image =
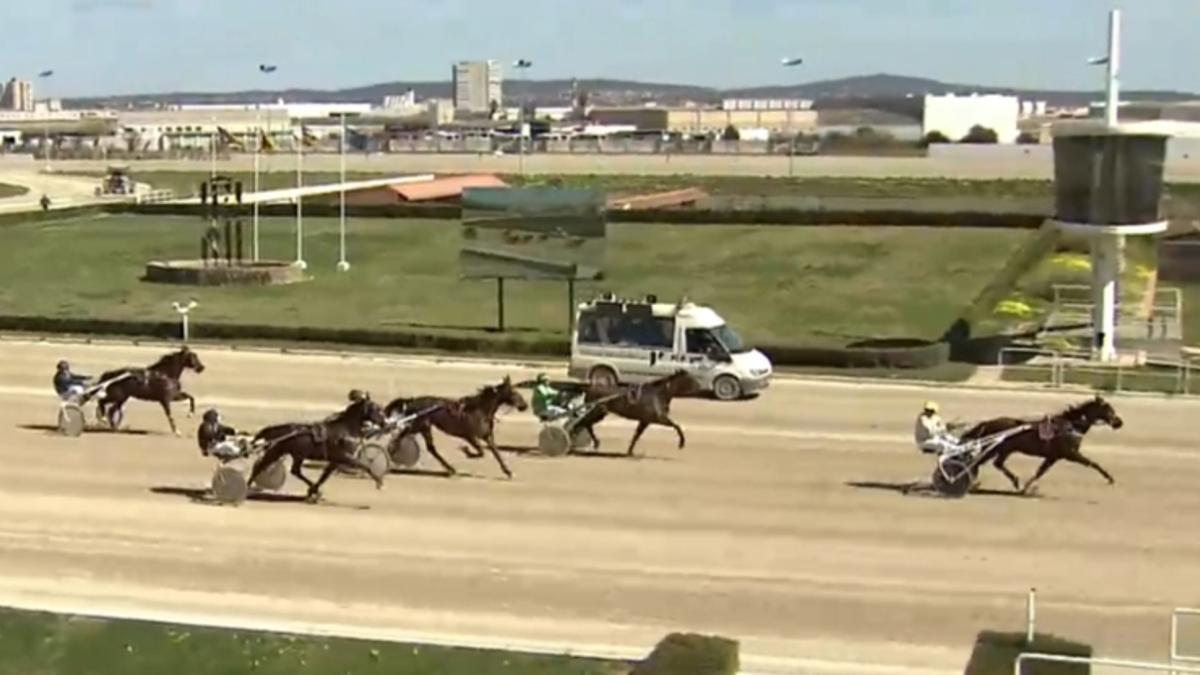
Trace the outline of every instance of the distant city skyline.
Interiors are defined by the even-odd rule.
[[[1100,90],[1102,74],[1085,59],[1104,52],[1108,4],[1094,0],[1010,0],[988,3],[971,0],[611,0],[599,4],[562,0],[525,0],[518,15],[512,6],[472,0],[337,0],[46,0],[7,6],[1,78],[33,79],[45,69],[55,73],[37,84],[37,95],[60,97],[295,88],[338,89],[386,81],[447,81],[451,63],[464,60],[533,61],[528,79],[606,78],[729,88],[806,82],[882,72],[997,87]],[[1123,88],[1200,91],[1199,1],[1193,0],[1143,0],[1125,3]],[[781,57],[803,56],[801,67],[783,69]],[[260,63],[278,66],[274,73],[261,72]]]

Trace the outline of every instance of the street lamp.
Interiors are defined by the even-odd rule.
[[[48,82],[55,72],[51,69],[41,71],[37,77],[44,83],[45,99],[46,103],[43,148],[46,154],[45,159],[45,172],[51,172],[51,162],[49,141],[49,137],[51,114],[51,105]]]
[[[527,59],[519,59],[513,64],[520,74],[521,86],[523,97],[520,97],[519,106],[519,173],[523,175],[524,171],[525,138],[526,136],[525,108],[527,103],[528,93],[525,76],[526,71],[533,66],[532,61]]]
[[[346,258],[346,167],[345,155],[346,135],[346,116],[344,111],[341,115],[341,131],[339,140],[340,186],[340,217],[339,236],[340,236],[338,271],[345,272],[351,268]]]
[[[789,177],[794,177],[794,165],[795,143],[796,135],[793,124],[793,111],[791,107],[788,108],[787,122],[789,138],[788,153],[788,173]],[[783,67],[788,68],[797,67],[803,63],[802,58],[796,57],[786,57],[781,60]]]
[[[254,157],[254,194],[252,209],[252,226],[253,234],[252,255],[255,262],[259,262],[260,256],[259,231],[259,199],[258,194],[260,190],[260,158],[264,137],[261,119],[261,103],[256,105],[256,119],[255,123],[258,131]],[[273,65],[260,64],[257,69],[264,74],[274,73],[277,67]],[[270,131],[270,108],[268,108],[268,119],[267,130]]]
[[[195,300],[189,300],[187,303],[182,305],[178,302],[172,302],[173,309],[181,316],[182,335],[182,339],[185,344],[189,341],[189,321],[188,316],[190,311],[195,308],[198,304]]]
[[[1105,121],[1108,126],[1116,126],[1118,122],[1119,94],[1120,38],[1120,10],[1110,10],[1109,21],[1108,52],[1105,56],[1089,58],[1088,65],[1103,65],[1107,67],[1106,78],[1106,94]]]

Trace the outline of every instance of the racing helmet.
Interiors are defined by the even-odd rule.
[[[352,402],[357,402],[370,397],[363,391],[356,388],[350,390],[348,396],[348,400]]]
[[[209,409],[204,412],[202,420],[206,423],[211,424],[215,424],[219,422],[220,418],[219,412],[215,409]]]
[[[539,373],[536,378],[536,382],[540,384],[545,384],[549,382],[549,379],[546,373]]]
[[[65,360],[59,360],[56,367],[58,371],[64,371],[69,370],[70,367],[68,362]]]
[[[926,401],[924,405],[923,411],[935,414],[939,413],[939,407],[937,403],[933,401]]]

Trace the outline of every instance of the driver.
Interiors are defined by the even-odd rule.
[[[86,390],[85,386],[92,378],[86,375],[72,373],[69,364],[66,360],[61,360],[57,363],[56,372],[53,378],[53,382],[56,393],[63,401],[68,401],[82,396]]]
[[[928,400],[917,418],[914,431],[916,444],[919,449],[925,453],[941,454],[955,450],[958,446],[957,440],[947,429],[945,424],[939,415],[939,405],[935,402]]]
[[[565,415],[569,412],[567,408],[563,407],[560,402],[562,394],[550,384],[548,376],[544,373],[540,373],[535,380],[532,405],[535,415],[542,420],[551,419]]]
[[[202,421],[197,430],[197,441],[203,456],[214,455],[221,458],[241,455],[241,447],[227,439],[231,436],[237,435],[237,431],[233,428],[223,424],[219,412],[215,409],[209,409],[203,415]]]

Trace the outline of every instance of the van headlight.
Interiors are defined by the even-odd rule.
[[[755,377],[763,377],[768,375],[772,372],[770,368],[762,368],[758,369],[751,369],[750,374]]]

